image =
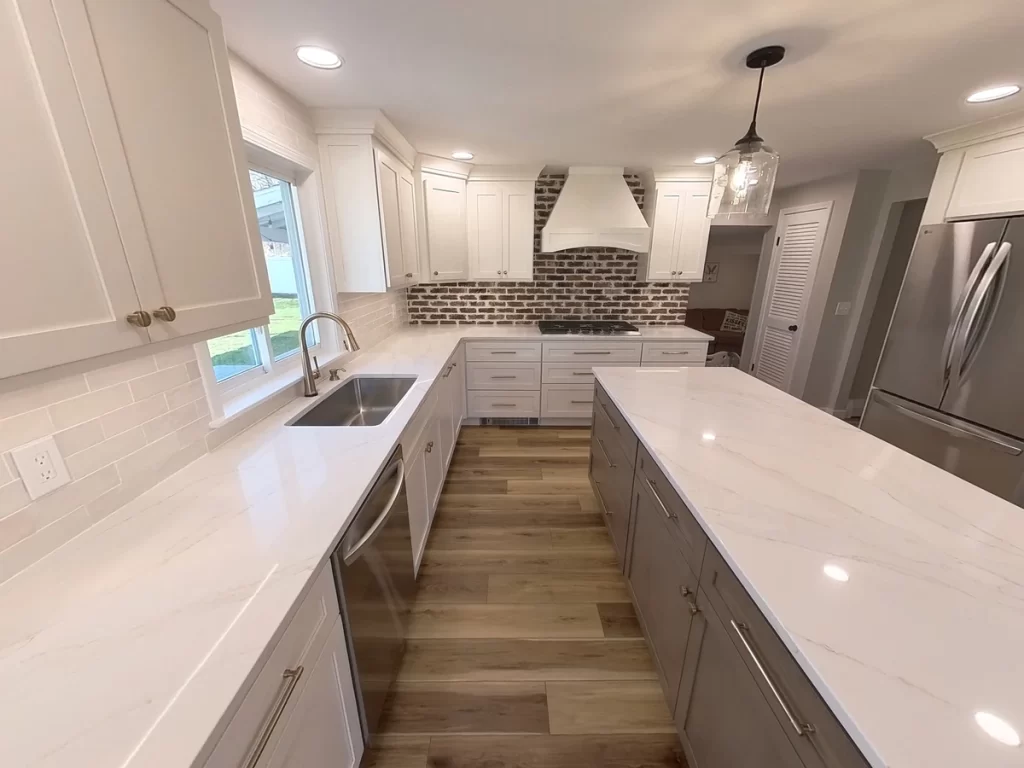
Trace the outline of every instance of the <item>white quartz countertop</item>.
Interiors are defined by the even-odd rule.
[[[974,721],[977,711],[991,712],[1024,732],[1024,511],[735,369],[644,370],[597,368],[599,380],[811,680],[873,766],[899,768],[989,768],[1024,765],[1024,748],[1005,746],[987,735]],[[834,581],[822,572],[826,564],[838,565],[850,574],[847,582]]]
[[[405,329],[346,364],[347,374],[417,375],[416,384],[382,426],[361,428],[286,428],[285,423],[311,403],[300,398],[168,479],[0,587],[0,766],[25,766],[188,766],[202,753],[208,738],[256,673],[331,551],[438,374],[462,339],[542,339],[535,326],[430,326]],[[613,338],[707,341],[707,335],[681,326],[643,327],[641,336]],[[544,339],[598,340],[610,337],[551,336]]]

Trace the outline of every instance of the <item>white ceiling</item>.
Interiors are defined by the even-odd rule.
[[[345,0],[211,0],[223,20],[229,46],[309,106],[380,107],[419,151],[445,156],[455,149],[471,149],[479,163],[605,164],[644,167],[689,163],[695,155],[725,152],[746,130],[756,88],[756,73],[743,67],[744,54],[759,44],[778,43],[788,47],[786,60],[766,73],[759,133],[783,156],[779,183],[790,184],[857,168],[902,166],[930,156],[924,134],[1024,108],[1024,95],[985,105],[965,105],[964,96],[978,87],[999,82],[1024,82],[1024,6],[1017,0],[734,0],[726,4],[693,0]],[[309,43],[331,47],[347,60],[341,71],[312,70],[296,61],[294,47]]]

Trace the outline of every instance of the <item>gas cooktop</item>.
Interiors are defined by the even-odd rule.
[[[538,321],[538,327],[541,334],[546,335],[639,335],[638,327],[623,321],[594,321],[572,320],[558,320],[554,321]]]

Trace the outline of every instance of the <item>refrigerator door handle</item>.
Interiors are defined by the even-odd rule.
[[[906,401],[898,401],[891,396],[876,390],[873,399],[877,404],[889,407],[912,419],[955,436],[980,441],[1002,452],[1016,456],[1024,453],[1024,443],[1019,442],[966,422],[946,416]]]
[[[1011,243],[1004,241],[999,247],[989,266],[981,280],[968,309],[954,348],[953,358],[954,362],[953,369],[956,373],[956,385],[962,380],[982,343],[987,332],[987,325],[978,334],[974,333],[982,309],[988,300],[988,310],[982,322],[990,321],[996,310],[1002,295],[1002,288],[1006,281],[995,282],[1007,264],[1012,247]],[[974,342],[970,343],[973,335]]]
[[[953,365],[954,342],[961,327],[964,316],[970,300],[974,295],[977,284],[985,270],[993,253],[997,247],[997,242],[990,242],[984,248],[965,285],[958,299],[956,309],[947,330],[944,342],[942,355],[943,363],[943,384],[949,381]]]

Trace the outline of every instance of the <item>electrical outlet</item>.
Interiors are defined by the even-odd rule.
[[[25,445],[11,451],[12,458],[31,499],[36,499],[55,490],[71,481],[70,476],[52,435]]]
[[[852,307],[852,302],[843,301],[837,303],[835,311],[835,316],[844,316],[849,315]]]

